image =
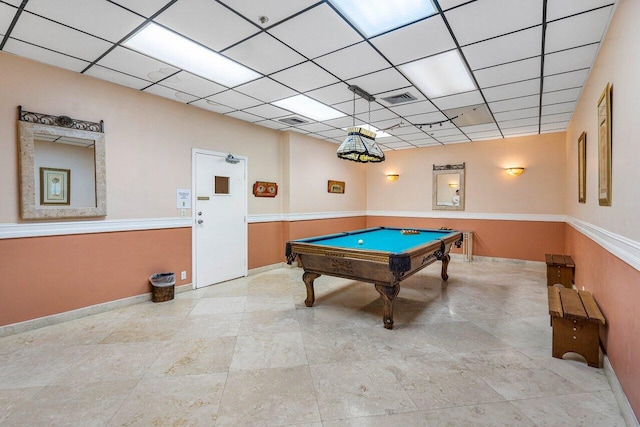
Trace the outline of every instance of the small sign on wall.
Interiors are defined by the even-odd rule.
[[[253,193],[255,197],[274,197],[277,195],[278,187],[277,183],[273,182],[267,182],[257,181],[253,187]]]
[[[328,192],[330,193],[334,193],[343,194],[345,191],[345,182],[332,180],[328,180]]]
[[[191,190],[189,189],[177,189],[177,194],[176,192],[177,200],[177,208],[180,209],[190,209],[191,207]]]

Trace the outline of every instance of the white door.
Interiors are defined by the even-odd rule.
[[[247,212],[246,157],[233,156],[234,163],[230,162],[226,154],[193,149],[193,186],[194,190],[193,211],[194,288],[198,288],[247,275],[247,259],[248,245],[246,216]]]

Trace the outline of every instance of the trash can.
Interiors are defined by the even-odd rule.
[[[175,272],[166,272],[154,274],[148,278],[152,285],[152,300],[154,303],[168,301],[174,299]]]

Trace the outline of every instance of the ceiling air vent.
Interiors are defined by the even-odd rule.
[[[408,92],[405,92],[405,93],[389,96],[390,97],[380,98],[384,101],[389,104],[394,105],[406,102],[414,101],[418,99],[417,98]]]
[[[309,121],[295,116],[290,116],[292,117],[288,117],[277,120],[279,121],[292,126],[300,125],[302,124],[309,123]]]

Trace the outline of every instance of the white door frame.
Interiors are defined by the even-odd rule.
[[[192,288],[197,290],[197,259],[196,234],[198,227],[195,227],[195,221],[197,221],[196,208],[197,195],[196,188],[196,155],[198,154],[213,155],[226,157],[228,153],[218,152],[204,149],[192,148],[192,199],[191,212],[192,244],[192,269],[191,273],[192,279]],[[248,192],[247,187],[248,158],[246,156],[233,154],[233,156],[244,161],[244,171],[245,191]],[[244,211],[245,234],[248,240],[248,226],[247,220],[248,208],[248,193],[245,198]],[[247,262],[245,266],[245,277],[248,272],[248,253],[245,255]],[[247,253],[248,251],[248,241],[247,242]]]

